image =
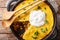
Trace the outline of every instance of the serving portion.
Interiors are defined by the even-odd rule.
[[[47,3],[43,2],[41,2],[41,3],[28,11],[22,14],[17,18],[15,20],[12,25],[12,26],[17,33],[19,35],[20,39],[27,40],[41,40],[48,35],[49,35],[49,34],[52,30],[54,24],[54,20],[53,13],[51,9]],[[21,8],[26,5],[31,3],[32,2],[34,1],[32,0],[28,1],[24,1],[18,4],[14,10],[19,10],[17,9]],[[27,7],[23,9],[24,10],[28,9],[28,7]],[[18,14],[16,13],[14,16],[16,16]],[[24,11],[20,11],[22,12]]]

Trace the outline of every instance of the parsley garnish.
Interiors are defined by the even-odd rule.
[[[45,31],[42,27],[41,32],[45,33]]]
[[[46,28],[46,31],[48,31],[48,28]]]
[[[41,7],[39,5],[37,9],[41,9]]]
[[[32,36],[33,39],[37,39],[36,35],[35,37],[33,36]]]
[[[39,34],[38,31],[37,31],[33,34],[37,36]]]
[[[44,9],[46,10],[46,6]]]
[[[45,23],[48,24],[48,22],[49,21],[45,20]]]
[[[38,34],[39,34],[37,30],[32,37],[33,39],[37,39]]]

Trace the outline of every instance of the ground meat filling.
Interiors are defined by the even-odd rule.
[[[12,26],[17,34],[19,35],[20,39],[24,39],[21,37],[23,37],[23,33],[27,30],[30,25],[29,21],[25,21],[24,23],[24,21],[20,22],[16,21],[18,22],[14,22],[12,25]]]

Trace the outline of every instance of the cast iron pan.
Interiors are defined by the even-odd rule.
[[[54,38],[55,38],[57,34],[57,29],[56,31],[57,25],[57,15],[52,5],[47,1],[44,2],[47,3],[50,7],[53,12],[54,20],[54,25],[52,26],[54,26],[52,30],[49,35],[48,35],[44,38],[41,40],[54,40]],[[10,1],[7,7],[7,10],[10,11],[14,11],[15,7],[20,3],[24,1],[25,0],[14,0]],[[13,23],[12,22],[12,25],[10,27],[13,33],[18,39],[19,40],[24,40],[21,38],[20,37],[18,34],[22,31],[19,31],[21,30],[15,31],[13,25],[12,27]],[[13,6],[12,3],[14,2],[16,2]],[[23,26],[23,25],[22,24],[22,26]],[[23,30],[23,32],[24,32],[24,31]],[[54,36],[54,37],[53,38],[53,36]]]

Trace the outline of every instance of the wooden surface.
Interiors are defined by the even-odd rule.
[[[8,28],[2,27],[1,21],[2,22],[1,20],[2,18],[2,13],[5,13],[7,11],[6,6],[6,2],[10,0],[0,0],[0,40],[17,40],[17,39],[12,33],[10,29],[11,28]]]
[[[2,27],[1,21],[2,23],[1,18],[2,20],[2,15],[1,14],[6,12],[7,11],[6,6],[6,2],[10,0],[0,0],[0,40],[18,40],[16,38],[12,33],[10,29],[11,28],[8,28]],[[57,18],[58,22],[58,28],[60,32],[60,26],[59,28],[60,24],[60,9],[57,14],[58,14]],[[59,10],[60,8],[60,0],[55,0],[58,4],[59,6]],[[58,40],[60,40],[59,37],[60,37],[60,33],[59,31],[59,35],[58,38],[57,36]]]

